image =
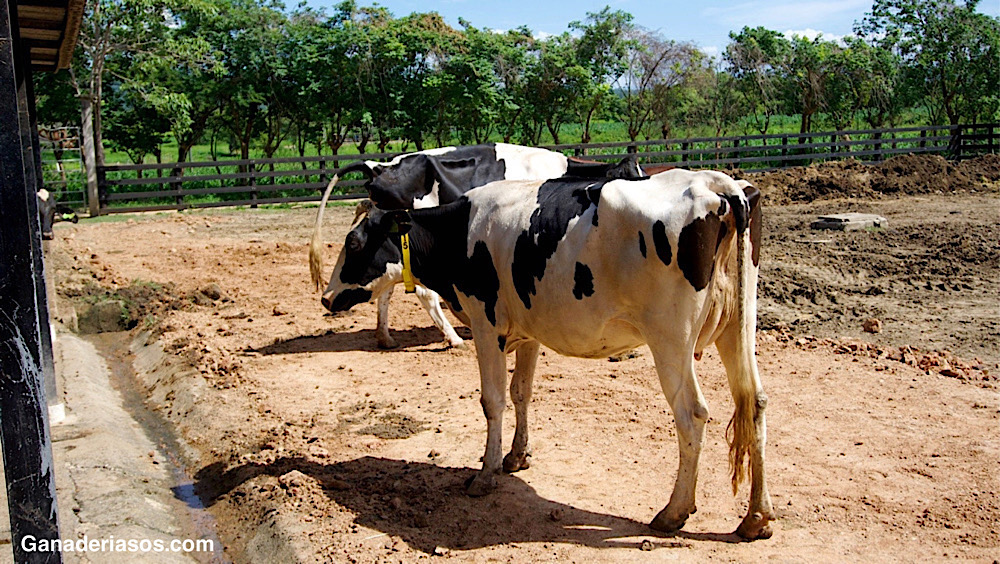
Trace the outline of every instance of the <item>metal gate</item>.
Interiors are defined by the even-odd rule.
[[[56,197],[57,201],[78,211],[85,210],[87,206],[86,176],[82,160],[80,127],[51,127],[39,126],[39,135],[41,159],[43,175],[43,187]]]

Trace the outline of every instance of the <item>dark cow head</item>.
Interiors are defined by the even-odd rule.
[[[402,268],[402,258],[398,243],[398,237],[410,229],[409,214],[403,210],[386,211],[360,203],[354,224],[345,239],[344,248],[321,300],[325,308],[332,312],[346,311],[355,305],[369,301],[381,294],[385,289],[396,283]]]
[[[610,166],[604,175],[610,179],[630,179],[641,178],[647,176],[643,169],[639,166],[637,156],[631,155]]]
[[[639,166],[637,156],[630,155],[615,163],[588,160],[575,157],[570,157],[567,162],[566,176],[570,177],[589,178],[623,179],[634,179],[647,176],[644,170]]]
[[[363,172],[368,178],[365,187],[375,205],[383,209],[413,209],[415,201],[430,195],[436,188],[438,193],[432,204],[451,202],[472,187],[480,184],[483,171],[479,170],[479,158],[450,158],[448,152],[440,155],[420,153],[401,156],[390,163],[379,163],[372,161],[361,161],[341,169],[338,174],[342,176],[349,172]],[[503,178],[501,170],[498,178]]]
[[[53,225],[55,221],[56,205],[54,197],[45,189],[42,189],[37,192],[38,208],[42,238],[50,241],[53,237]]]

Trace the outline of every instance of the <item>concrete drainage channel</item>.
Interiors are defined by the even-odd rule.
[[[79,542],[106,541],[104,547],[62,552],[65,562],[130,562],[135,561],[227,563],[231,561],[216,531],[215,521],[195,493],[186,460],[198,460],[183,452],[189,449],[175,438],[167,421],[145,405],[139,381],[133,370],[133,355],[128,351],[132,341],[129,333],[106,333],[82,338],[69,333],[60,333],[56,342],[57,371],[67,410],[66,419],[52,427],[53,454],[55,463],[61,540]],[[12,562],[9,531],[0,541],[0,564]],[[0,519],[6,524],[6,496],[1,495]]]
[[[178,517],[186,538],[211,540],[213,549],[210,553],[192,553],[196,560],[214,563],[231,562],[224,552],[224,545],[217,533],[215,520],[195,491],[192,471],[185,462],[190,456],[183,452],[191,448],[183,446],[172,432],[169,424],[157,412],[146,407],[143,394],[139,387],[133,364],[134,359],[131,353],[131,335],[124,333],[102,333],[93,335],[89,338],[95,345],[108,365],[111,385],[121,394],[122,406],[143,431],[148,439],[154,444],[158,455],[163,459],[165,468],[169,476],[169,489],[177,503],[172,504],[176,510],[177,505],[184,506]]]

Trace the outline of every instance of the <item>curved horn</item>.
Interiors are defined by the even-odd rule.
[[[332,190],[341,176],[347,173],[360,171],[370,178],[373,176],[373,172],[365,161],[359,161],[338,170],[329,183],[322,198],[318,211],[316,223],[310,245],[309,254],[309,262],[311,278],[318,291],[321,287],[322,283],[323,260],[322,255],[322,221],[326,205]]]

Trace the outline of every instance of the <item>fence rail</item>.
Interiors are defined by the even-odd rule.
[[[953,126],[934,126],[804,133],[652,140],[629,142],[548,145],[543,147],[595,161],[614,161],[634,154],[644,166],[736,168],[749,172],[804,165],[824,160],[854,158],[868,163],[881,161],[896,155],[932,153],[959,160],[985,153],[996,153],[1000,147],[1000,123]],[[359,160],[389,160],[398,153],[370,153],[361,155],[332,155],[311,157],[106,166],[98,168],[99,210],[101,214],[231,206],[255,206],[263,204],[309,202],[319,201],[323,190],[341,163]],[[361,175],[355,175],[353,179],[341,180],[332,199],[355,198],[363,194]]]

